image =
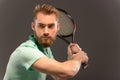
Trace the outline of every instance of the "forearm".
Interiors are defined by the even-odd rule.
[[[59,78],[61,77],[51,75],[51,77],[55,80],[67,80],[67,78]]]
[[[68,71],[68,74],[69,72],[72,77],[76,75],[80,69],[81,65],[81,62],[74,60],[69,60],[64,62],[63,61],[63,65],[65,65],[65,69],[68,69],[65,71]]]
[[[46,57],[45,58],[41,58],[38,60],[32,65],[33,69],[40,71],[44,73],[48,73],[47,74],[56,76],[60,78],[65,79],[71,77],[72,77],[79,71],[81,64],[79,61],[75,60],[68,60],[64,62],[59,62],[55,60],[50,59]]]
[[[53,80],[66,80],[68,79],[59,78],[57,78],[55,79]]]
[[[62,62],[61,65],[60,71],[62,72],[59,72],[52,76],[54,79],[55,80],[67,80],[67,79],[72,77],[76,75],[79,70],[81,65],[80,62],[79,62],[72,60],[67,60],[69,61]]]

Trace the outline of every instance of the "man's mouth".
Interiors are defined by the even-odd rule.
[[[50,39],[50,37],[41,37],[44,39]]]

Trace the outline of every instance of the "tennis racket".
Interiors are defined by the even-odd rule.
[[[57,36],[61,39],[63,40],[68,44],[72,43],[71,42],[74,43],[75,42],[74,37],[76,29],[76,25],[73,19],[69,13],[62,9],[58,8],[57,8],[59,12],[59,18],[60,30],[58,31],[58,35]],[[87,63],[82,63],[82,68],[85,69],[88,67]],[[69,40],[66,38],[71,37],[72,38],[70,42],[70,39]]]

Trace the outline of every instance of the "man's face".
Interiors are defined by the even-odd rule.
[[[57,33],[59,29],[58,22],[57,24],[56,16],[54,14],[46,15],[39,12],[36,17],[36,19],[32,24],[32,30],[34,31],[34,35],[38,42],[40,44],[45,48],[50,46],[56,38]]]

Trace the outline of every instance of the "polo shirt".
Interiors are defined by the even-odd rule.
[[[41,72],[36,71],[31,68],[31,65],[40,58],[43,57],[47,56],[48,58],[52,58],[53,60],[53,56],[50,48],[49,46],[46,50],[43,49],[41,45],[38,44],[36,40],[33,36],[34,35],[30,35],[29,37],[29,41],[28,39],[27,41],[22,43],[19,47],[17,47],[13,53],[11,55],[8,63],[7,66],[6,72],[3,80],[45,80],[46,78],[46,74]]]

